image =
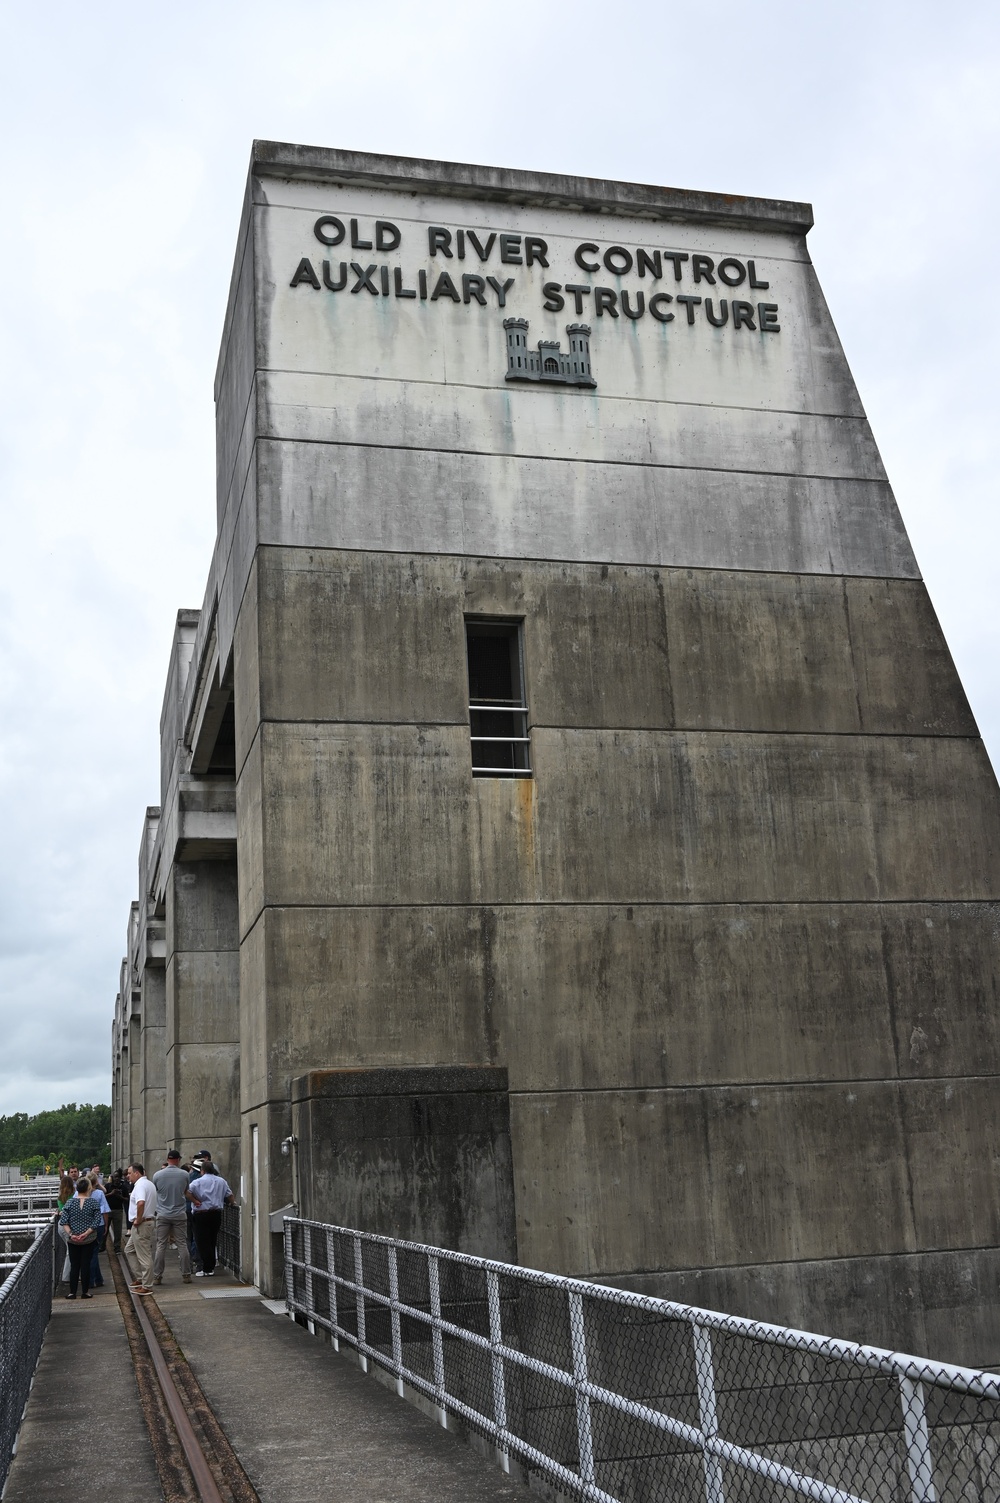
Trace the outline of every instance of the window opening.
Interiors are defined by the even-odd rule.
[[[531,777],[528,709],[525,698],[521,626],[516,622],[468,619],[466,628],[472,768],[474,776]]]

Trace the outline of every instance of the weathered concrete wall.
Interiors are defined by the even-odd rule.
[[[166,907],[166,1100],[168,1143],[187,1156],[209,1146],[223,1174],[237,1177],[239,1166],[239,972],[236,871],[231,860],[174,861],[171,868]]]
[[[163,965],[151,966],[144,970],[142,981],[142,1007],[140,1079],[142,1137],[140,1159],[147,1168],[160,1166],[166,1151],[166,983]]]
[[[309,1218],[507,1261],[517,1261],[507,1073],[504,1069],[440,1066],[431,1068],[347,1069],[310,1072],[292,1082],[292,1122],[298,1145],[301,1214]]]
[[[930,1306],[948,1307],[967,1356],[986,1280],[926,1272],[946,1247],[972,1265],[999,1232],[997,1198],[976,1147],[996,1136],[996,904],[1000,896],[1000,812],[995,781],[922,583],[804,243],[807,212],[613,185],[553,182],[465,169],[263,147],[250,182],[219,375],[219,657],[234,644],[241,955],[241,1071],[244,1123],[257,1122],[271,1205],[290,1197],[287,1168],[276,1166],[293,1077],[318,1069],[486,1064],[509,1070],[518,1249],[525,1263],[669,1289],[708,1279],[722,1306],[923,1349],[944,1336]],[[696,254],[750,266],[780,310],[780,335],[710,326],[702,302],[692,324],[595,315],[597,284],[637,299],[635,273],[586,272],[575,245],[676,251],[675,269],[641,290],[720,298],[692,279]],[[534,777],[521,783],[471,778],[464,628],[468,613],[522,620]],[[529,346],[573,315],[543,312],[544,281],[585,286],[596,390],[506,383],[504,312],[530,319]],[[400,271],[414,298],[381,295],[378,263],[366,288],[329,290],[346,250],[325,249],[313,228],[324,213],[360,244],[382,219],[399,230],[398,253],[352,252]],[[545,237],[548,265],[459,263],[459,227]],[[419,269],[433,286],[441,272],[513,275],[504,305],[419,294]],[[886,1283],[911,1284],[918,1260],[922,1296],[883,1298]],[[453,256],[429,248],[430,225],[451,226]],[[304,256],[318,273],[291,284]],[[252,270],[253,336],[244,322]]]
[[[180,615],[163,711],[163,817],[145,891],[166,916],[167,1128],[184,1149],[228,1143],[235,1183],[239,1094],[245,1273],[277,1289],[281,1253],[263,1218],[294,1195],[282,1144],[297,1122],[304,1160],[347,1123],[343,1099],[291,1083],[322,1071],[487,1067],[508,1072],[516,1241],[521,1261],[955,1360],[994,1363],[1000,1351],[995,1292],[1000,1203],[988,1169],[1000,1147],[998,987],[1000,799],[806,249],[807,206],[257,143],[247,191],[217,376],[219,537],[202,611]],[[533,777],[519,782],[471,777],[464,616],[522,621]],[[528,319],[527,347],[566,336],[575,297],[589,326],[594,388],[507,382],[505,316]],[[362,1146],[335,1165],[309,1159],[307,1189],[389,1229]],[[392,1205],[442,1228],[448,1197],[395,1136]],[[223,710],[231,674],[236,728],[236,784],[193,776],[195,741]],[[115,1036],[123,1135],[135,1121],[137,1023],[124,973]]]

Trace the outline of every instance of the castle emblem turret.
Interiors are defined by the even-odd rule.
[[[594,388],[597,383],[592,373],[589,343],[591,326],[581,323],[567,325],[570,344],[569,352],[562,352],[559,341],[539,340],[537,351],[529,350],[527,344],[528,320],[521,318],[510,318],[503,321],[507,339],[508,367],[506,381],[523,381],[580,386]]]

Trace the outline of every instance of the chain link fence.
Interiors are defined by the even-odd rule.
[[[0,1286],[0,1493],[5,1484],[18,1432],[48,1321],[51,1315],[56,1239],[54,1222],[50,1219],[48,1224],[25,1235],[22,1240],[30,1243]]]
[[[288,1312],[375,1362],[454,1416],[495,1444],[502,1462],[512,1456],[569,1497],[608,1503],[785,1503],[803,1497],[833,1503],[1000,1503],[1000,1377],[790,1330],[342,1228],[294,1219],[284,1222]]]

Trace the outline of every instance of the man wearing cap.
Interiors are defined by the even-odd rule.
[[[180,1152],[171,1149],[167,1155],[167,1164],[153,1175],[157,1201],[157,1218],[155,1232],[155,1250],[152,1267],[153,1285],[162,1284],[167,1245],[172,1235],[179,1249],[180,1267],[183,1282],[191,1283],[191,1262],[188,1244],[186,1191],[188,1187],[188,1175],[180,1166]]]
[[[202,1267],[194,1234],[193,1211],[193,1203],[187,1202],[187,1222],[188,1246],[193,1268],[199,1271]],[[212,1162],[210,1149],[202,1149],[195,1154],[192,1160],[192,1168],[189,1174],[189,1185],[195,1181],[202,1173],[204,1167]]]

